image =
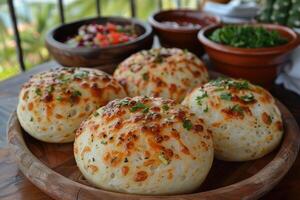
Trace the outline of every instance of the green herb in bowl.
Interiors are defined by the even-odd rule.
[[[281,45],[285,44],[289,41],[280,35],[277,31],[273,30],[268,30],[262,27],[257,27],[246,25],[230,25],[220,28],[216,29],[209,37],[209,39],[215,42],[226,45],[234,47],[243,48],[257,48],[272,47]]]

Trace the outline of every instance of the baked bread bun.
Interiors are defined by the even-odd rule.
[[[80,123],[99,107],[105,105],[111,100],[125,97],[126,93],[122,86],[109,75],[101,71],[95,69],[71,68],[60,68],[35,75],[26,83],[22,87],[19,97],[19,103],[17,109],[18,118],[22,127],[32,136],[39,140],[54,143],[64,143],[74,141],[75,135],[75,130],[79,127]]]
[[[114,78],[118,80],[124,87],[128,94],[132,97],[141,95],[142,96],[148,96],[169,98],[179,102],[183,100],[189,89],[201,84],[208,82],[208,73],[202,61],[193,54],[189,52],[174,48],[169,49],[165,48],[156,48],[158,49],[145,50],[134,54],[125,60],[119,65],[114,74]]]
[[[186,97],[182,104],[187,106],[199,117],[203,118],[206,124],[213,134],[215,153],[216,158],[228,161],[244,161],[256,159],[262,157],[270,152],[279,144],[283,134],[283,128],[281,114],[275,103],[274,99],[269,92],[262,88],[254,85],[245,80],[223,79],[216,79],[206,84],[202,87],[196,88]]]
[[[213,145],[211,133],[207,131],[202,120],[191,114],[187,108],[179,104],[175,104],[174,101],[160,98],[146,97],[136,97],[132,98],[126,98],[112,101],[105,106],[97,110],[90,118],[85,121],[77,131],[74,146],[74,153],[77,164],[80,170],[88,181],[96,186],[107,190],[130,193],[155,195],[164,194],[184,193],[189,192],[197,188],[203,181],[207,175],[211,167],[213,159]]]

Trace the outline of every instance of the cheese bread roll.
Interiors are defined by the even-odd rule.
[[[245,161],[259,158],[269,153],[279,144],[283,134],[283,128],[281,114],[275,103],[274,99],[269,92],[262,88],[254,85],[245,80],[223,79],[218,79],[210,82],[201,87],[195,89],[184,99],[183,104],[187,106],[199,117],[203,118],[206,124],[213,134],[215,154],[218,159],[230,161]]]
[[[114,73],[114,77],[120,82],[131,97],[138,96],[148,96],[169,98],[178,102],[182,101],[189,90],[198,85],[206,83],[208,80],[208,73],[202,61],[192,53],[180,49],[174,48],[169,49],[165,48],[156,48],[158,49],[145,50],[132,55],[120,64]]]
[[[105,105],[111,100],[118,98],[122,98],[126,96],[125,91],[121,85],[109,75],[99,70],[94,69],[72,68],[60,68],[35,75],[26,83],[22,87],[19,97],[19,103],[17,109],[17,114],[22,127],[32,136],[41,141],[56,143],[64,143],[73,141],[75,137],[75,130],[79,127],[80,123],[99,107]]]
[[[77,131],[74,147],[74,153],[77,164],[80,170],[88,181],[96,186],[107,190],[130,193],[154,195],[163,194],[174,194],[190,192],[198,188],[207,175],[211,167],[213,159],[213,143],[211,134],[204,125],[202,120],[198,118],[185,107],[170,100],[159,98],[137,97],[111,101],[109,104],[97,110],[89,119],[85,121]]]

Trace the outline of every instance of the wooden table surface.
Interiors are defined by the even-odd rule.
[[[27,180],[18,169],[13,156],[9,152],[7,144],[6,131],[6,125],[10,114],[16,107],[17,101],[17,97],[21,85],[32,75],[38,72],[57,67],[56,63],[52,61],[38,66],[27,72],[0,83],[0,200],[47,200],[51,199]],[[289,172],[279,184],[272,191],[265,195],[262,199],[283,199],[287,200],[294,199],[300,199],[300,155]],[[274,85],[270,92],[288,107],[295,117],[299,125],[300,123],[300,96],[296,95],[296,94],[286,90],[281,86],[276,86]]]

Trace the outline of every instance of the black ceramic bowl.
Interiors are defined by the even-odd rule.
[[[86,19],[62,25],[53,29],[54,30],[49,31],[46,37],[46,45],[49,51],[58,63],[64,66],[71,67],[96,67],[111,74],[118,64],[127,57],[134,53],[144,49],[151,49],[153,42],[153,31],[150,25],[134,19],[115,17],[97,17],[99,18]],[[133,24],[138,34],[137,38],[131,41],[125,43],[104,47],[72,47],[64,43],[70,36],[76,35],[78,30],[82,25],[95,23],[100,24],[104,24],[108,22],[123,25],[128,25]]]

